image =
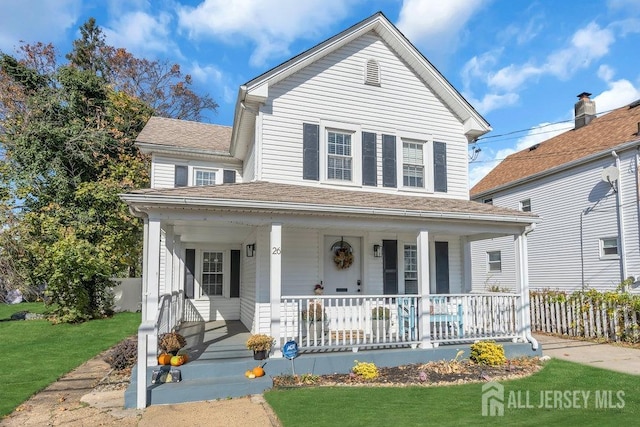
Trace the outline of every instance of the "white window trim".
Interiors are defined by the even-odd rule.
[[[599,254],[601,260],[615,260],[620,259],[620,242],[617,236],[610,236],[608,237],[604,237],[599,239]],[[616,241],[617,254],[605,254],[604,251],[605,248],[604,243],[605,240],[615,239]]]
[[[227,299],[230,298],[230,275],[231,253],[229,248],[224,248],[214,246],[210,247],[202,247],[196,249],[196,258],[195,267],[196,271],[194,277],[194,288],[195,298],[199,300],[221,299],[223,298]],[[222,295],[206,295],[203,291],[202,283],[203,265],[203,252],[223,252],[223,290]]]
[[[525,199],[524,199],[519,202],[519,210],[524,212],[526,211],[524,210],[525,204],[526,201],[528,204],[529,210],[527,211],[526,212],[531,212],[531,199],[529,198]]]
[[[336,185],[353,186],[361,187],[362,179],[362,154],[361,150],[362,142],[362,135],[361,126],[349,123],[333,121],[328,121],[322,120],[320,123],[320,157],[319,161],[320,173],[320,181]],[[331,179],[327,179],[328,155],[328,132],[332,131],[352,134],[352,144],[351,148],[352,164],[352,177],[351,181]]]
[[[502,262],[503,264],[502,255],[502,251],[500,250],[495,250],[491,251],[487,251],[486,254],[486,259],[487,263],[486,265],[487,273],[494,274],[502,273]],[[490,253],[499,253],[500,255],[500,269],[498,270],[494,270],[490,269],[492,262],[490,259]],[[493,261],[493,263],[497,263],[497,261]]]
[[[397,132],[396,135],[397,140],[396,147],[397,188],[404,191],[426,193],[434,193],[433,140],[432,135],[406,132]],[[404,186],[403,164],[404,166],[403,147],[404,142],[417,143],[423,143],[424,179],[424,187],[420,187]]]
[[[222,169],[216,168],[197,166],[189,166],[189,173],[188,182],[189,180],[188,186],[196,186],[196,175],[197,171],[202,171],[215,173],[215,180],[214,184],[222,184],[222,176],[223,174]]]

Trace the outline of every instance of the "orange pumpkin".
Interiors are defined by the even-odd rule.
[[[253,368],[252,372],[255,376],[256,377],[261,377],[265,375],[265,372],[263,368],[259,366]]]
[[[169,365],[171,360],[171,355],[170,355],[166,353],[163,353],[158,356],[158,364],[161,365]]]

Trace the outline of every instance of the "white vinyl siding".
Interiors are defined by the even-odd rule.
[[[608,183],[601,182],[602,169],[612,165],[611,155],[592,162],[521,185],[517,188],[483,197],[492,197],[496,206],[515,207],[523,199],[535,200],[534,213],[543,219],[528,236],[529,285],[531,289],[549,289],[574,290],[581,289],[584,276],[584,286],[603,290],[615,288],[621,281],[621,262],[625,262],[627,275],[640,275],[640,266],[638,230],[638,208],[634,202],[637,192],[634,174],[620,173],[620,192],[625,239],[623,253],[621,240],[619,242],[621,255],[609,258],[601,258],[601,238],[618,236],[618,221],[615,194]],[[514,257],[513,237],[508,237],[500,247],[481,241],[472,243],[474,259],[473,274],[474,290],[482,288],[484,282],[493,283],[498,279],[476,268],[479,251],[483,254],[488,250],[501,249],[503,257],[503,271],[501,285],[509,280],[504,270],[511,267],[511,260],[507,261],[506,256]],[[619,152],[622,171],[635,170],[635,151]]]
[[[447,144],[447,193],[438,193],[435,197],[468,199],[468,186],[467,141],[464,136],[462,124],[429,88],[372,32],[357,39],[269,88],[269,104],[261,109],[261,179],[276,182],[314,184],[302,181],[302,123],[320,123],[324,120],[356,124],[364,131],[376,133],[379,141],[382,134],[399,135],[395,144],[401,144],[400,132],[423,135],[427,133],[433,140],[441,141]],[[370,58],[376,58],[384,72],[384,84],[378,87],[362,84],[362,65]],[[377,143],[378,191],[397,193],[398,189],[382,187],[381,143]],[[354,152],[354,180],[356,184],[362,180],[355,167],[362,160]],[[359,147],[360,139],[354,135],[354,147]],[[397,185],[401,185],[400,176]]]
[[[224,162],[209,161],[197,159],[173,158],[154,155],[152,157],[152,165],[151,188],[173,188],[175,177],[175,165],[187,166],[188,173],[188,185],[210,185],[203,182],[209,182],[214,175],[216,181],[211,184],[222,184],[223,178],[223,170],[236,170],[236,183],[243,182],[242,175],[242,167],[236,164]],[[201,179],[202,184],[198,184],[197,170],[205,172]],[[213,176],[209,173],[207,172],[214,172]],[[204,175],[209,175],[207,180]]]

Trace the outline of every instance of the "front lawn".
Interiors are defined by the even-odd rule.
[[[606,425],[635,425],[640,415],[640,394],[639,377],[553,359],[541,371],[529,377],[499,383],[504,387],[504,394],[498,397],[497,402],[504,404],[504,416],[482,416],[482,383],[437,387],[315,387],[272,390],[265,393],[265,397],[285,426],[331,426],[335,424],[353,426],[388,425],[401,426],[427,426],[513,425],[522,426],[561,425],[597,426]]]
[[[41,390],[68,372],[129,336],[136,333],[141,320],[140,313],[120,313],[111,318],[91,321],[80,324],[65,324],[53,325],[45,320],[10,321],[11,314],[21,311],[43,313],[46,309],[42,303],[24,303],[13,305],[0,304],[0,337],[2,337],[2,362],[0,372],[0,417],[8,414],[35,393]]]

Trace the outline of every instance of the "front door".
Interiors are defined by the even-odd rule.
[[[357,295],[362,292],[361,277],[361,238],[357,237],[335,236],[325,236],[324,241],[324,280],[323,282],[325,295]]]

